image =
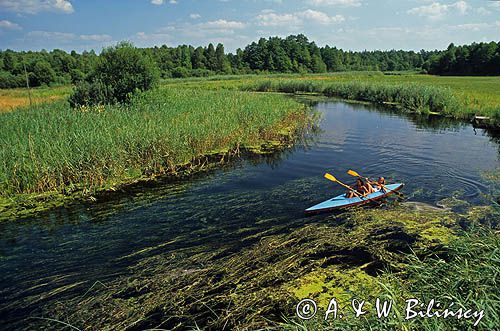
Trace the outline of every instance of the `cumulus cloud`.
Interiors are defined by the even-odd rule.
[[[305,21],[323,25],[328,25],[338,23],[345,21],[345,18],[341,15],[330,16],[324,12],[309,9],[300,12],[290,13],[283,13],[281,14],[270,11],[266,11],[262,12],[256,18],[256,25],[267,27],[278,26],[303,25]]]
[[[0,29],[11,30],[19,30],[21,29],[20,25],[17,24],[7,20],[0,20]]]
[[[432,20],[438,20],[442,18],[446,15],[450,13],[454,13],[465,14],[469,8],[468,4],[464,1],[460,1],[450,4],[442,4],[438,2],[434,2],[428,5],[413,8],[407,11],[408,14],[410,14],[428,18]]]
[[[12,11],[18,13],[36,14],[45,11],[60,12],[69,14],[75,12],[71,2],[67,0],[0,0],[0,8],[8,11]]]
[[[359,7],[363,4],[361,0],[308,0],[307,2],[315,6],[333,6],[352,7]]]
[[[201,15],[194,13],[193,13],[188,16],[192,19],[197,19],[201,18]]]
[[[158,5],[162,5],[164,2],[164,0],[151,0],[151,4]]]

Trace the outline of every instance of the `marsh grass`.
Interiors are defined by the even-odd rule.
[[[0,124],[0,191],[2,196],[11,196],[16,194],[52,191],[69,191],[78,186],[88,191],[105,185],[109,180],[175,172],[178,166],[187,164],[194,158],[205,154],[220,153],[262,143],[267,140],[280,139],[284,133],[293,130],[306,116],[305,107],[286,97],[275,95],[260,95],[234,91],[209,91],[171,88],[138,95],[129,106],[109,106],[85,109],[71,109],[65,101],[38,105],[32,108],[2,114]]]
[[[382,104],[387,103],[397,105],[404,109],[415,112],[422,113],[426,113],[433,112],[445,114],[453,114],[460,106],[457,99],[454,96],[450,88],[442,87],[433,87],[417,83],[403,83],[369,82],[358,80],[333,82],[316,80],[269,80],[262,81],[246,87],[246,89],[267,92],[271,91],[289,93],[316,93],[331,97],[338,97],[349,100],[356,100]]]

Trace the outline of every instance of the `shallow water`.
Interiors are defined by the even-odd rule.
[[[289,231],[312,220],[303,215],[303,209],[344,191],[340,186],[321,178],[326,170],[347,183],[354,180],[344,172],[353,169],[366,176],[384,175],[390,182],[406,182],[404,193],[409,200],[433,204],[452,194],[473,204],[482,204],[492,187],[481,178],[481,172],[495,169],[500,166],[498,138],[489,137],[482,129],[475,131],[471,126],[443,119],[422,119],[389,112],[375,107],[330,100],[312,103],[322,114],[319,132],[314,133],[293,149],[272,157],[237,161],[228,168],[199,176],[183,183],[166,183],[134,191],[110,201],[93,204],[77,204],[32,218],[0,223],[0,326],[6,328],[21,327],[29,322],[29,317],[39,317],[40,307],[47,307],[52,301],[85,294],[89,288],[128,272],[127,266],[146,256],[184,247],[225,247],[234,252],[253,243],[264,235]],[[317,223],[325,219],[320,215],[313,218]],[[256,234],[255,240],[240,240]]]

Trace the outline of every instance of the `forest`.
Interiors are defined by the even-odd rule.
[[[253,42],[242,49],[237,49],[235,53],[226,53],[223,44],[195,47],[188,45],[143,48],[139,50],[156,63],[162,78],[204,77],[213,75],[263,73],[317,73],[347,71],[418,71],[424,73],[443,75],[500,75],[500,42],[481,43],[459,46],[452,44],[445,50],[421,51],[417,52],[400,50],[376,51],[348,51],[328,46],[320,47],[301,34],[282,38],[278,37],[262,38],[257,42]],[[73,51],[69,53],[56,49],[51,51],[22,51],[4,50],[0,51],[0,88],[24,87],[28,83],[32,86],[75,84],[83,80],[99,62],[99,56],[94,50],[79,52]]]

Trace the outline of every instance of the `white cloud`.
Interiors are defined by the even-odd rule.
[[[198,28],[209,29],[217,29],[215,30],[224,29],[232,30],[235,29],[240,29],[245,28],[246,25],[242,22],[234,21],[229,21],[222,19],[220,19],[215,21],[211,21],[204,23],[199,24]]]
[[[352,7],[359,7],[363,4],[361,0],[308,0],[307,2],[313,5],[318,6],[333,6]]]
[[[323,12],[311,10],[312,9],[309,9],[301,13],[297,13],[298,16],[304,19],[319,23],[320,24],[326,25],[330,24],[339,23],[345,21],[345,18],[341,15],[330,16]]]
[[[43,31],[32,31],[26,34],[26,36],[30,39],[36,39],[55,40],[64,42],[69,41],[76,39],[76,35],[72,33],[59,32]]]
[[[69,0],[0,0],[0,8],[9,11],[20,13],[36,14],[45,11],[60,12],[69,14],[74,12],[74,8]]]
[[[151,0],[151,4],[158,5],[162,5],[164,2],[164,0]]]
[[[266,12],[261,14],[256,17],[257,25],[264,26],[281,26],[294,25],[298,25],[302,23],[301,19],[297,15],[291,14],[277,14],[273,12]]]
[[[75,41],[80,41],[103,42],[107,42],[112,40],[112,36],[105,34],[85,34],[77,35],[73,33],[60,32],[50,31],[31,31],[25,35],[27,38],[33,40],[44,40],[56,41],[62,43],[67,43]]]
[[[0,29],[11,30],[18,30],[22,29],[21,26],[15,23],[11,22],[7,20],[0,20]]]
[[[270,27],[273,26],[292,26],[303,25],[306,21],[316,23],[316,24],[327,25],[338,23],[345,21],[345,18],[341,15],[330,16],[324,12],[308,9],[301,12],[279,14],[271,11],[267,11],[263,12],[256,17],[256,24],[260,26]]]
[[[490,15],[491,13],[492,12],[484,7],[480,7],[476,9],[476,12],[481,15]]]
[[[94,41],[98,42],[111,41],[112,39],[113,38],[109,35],[105,34],[93,34],[89,35],[81,35],[78,37],[82,40],[87,41]]]
[[[408,14],[410,14],[428,18],[432,20],[438,20],[442,18],[446,15],[451,12],[457,12],[460,14],[464,15],[467,11],[469,7],[465,1],[459,1],[452,4],[442,4],[438,2],[434,2],[429,5],[422,6],[413,8],[407,11]]]
[[[500,10],[500,1],[490,1],[489,7],[495,10]]]
[[[191,14],[188,16],[192,19],[197,19],[201,18],[201,15],[194,13],[192,14]]]
[[[483,29],[492,27],[494,25],[487,23],[469,23],[465,24],[462,24],[456,25],[452,27],[453,29],[471,31],[478,31],[483,30]]]

